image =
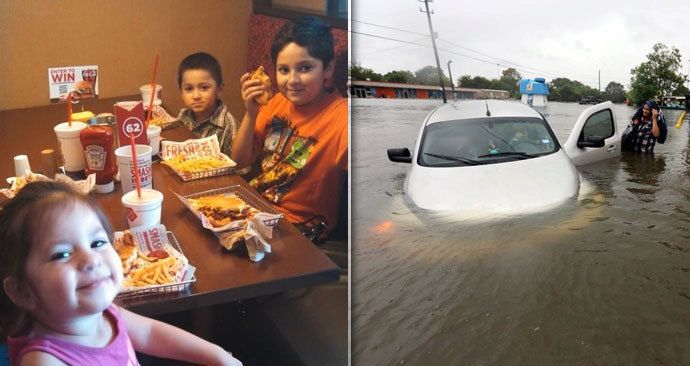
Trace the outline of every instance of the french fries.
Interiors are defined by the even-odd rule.
[[[183,174],[202,172],[214,169],[225,167],[231,164],[221,156],[207,156],[196,158],[187,158],[185,155],[182,154],[176,155],[172,158],[162,162],[173,169]]]
[[[164,128],[170,124],[175,121],[173,117],[168,114],[161,106],[154,105],[153,108],[151,118],[148,122],[148,126],[155,125]]]
[[[167,118],[160,116],[162,117],[156,117],[149,120],[149,126],[155,125],[156,126],[162,126],[168,123],[166,119]]]
[[[8,198],[14,197],[22,188],[28,184],[33,182],[50,180],[49,178],[42,175],[33,173],[34,172],[29,172],[28,176],[23,176],[15,177],[15,181],[13,182],[12,187],[7,192],[12,196],[8,196]]]
[[[141,258],[151,259],[155,260],[148,265],[139,268],[129,273],[124,282],[125,287],[140,287],[152,285],[157,285],[170,284],[176,282],[175,275],[185,266],[179,259],[174,256],[170,256],[164,259],[156,260],[157,258],[151,258],[141,254]]]

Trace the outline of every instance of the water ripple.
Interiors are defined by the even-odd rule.
[[[402,186],[409,165],[390,163],[385,157],[385,147],[413,147],[422,117],[439,102],[352,100],[353,135],[369,139],[353,151],[353,198],[352,345],[353,363],[371,365],[435,365],[456,364],[479,365],[605,365],[690,364],[690,318],[688,314],[690,295],[690,155],[686,131],[671,129],[666,144],[656,146],[657,157],[626,156],[585,167],[581,172],[591,184],[593,193],[544,213],[511,217],[482,217],[466,218],[416,209],[404,195]],[[548,117],[557,136],[564,141],[571,125],[584,106],[552,102]],[[629,107],[615,105],[619,127],[632,113]],[[369,159],[366,164],[356,162],[360,159]]]

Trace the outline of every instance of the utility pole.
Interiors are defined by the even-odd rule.
[[[454,87],[452,75],[451,71],[450,64],[452,61],[453,60],[449,60],[447,63],[449,74],[450,82],[452,91],[453,99],[454,100],[456,100],[455,96],[455,92]]]
[[[424,0],[426,10],[422,10],[420,7],[420,12],[425,12],[427,15],[430,32],[433,47],[437,66],[437,70],[439,75],[439,81],[442,91],[443,102],[447,104],[447,100],[445,91],[445,87],[443,83],[443,76],[441,68],[435,41],[435,34],[433,30],[428,3],[428,2],[433,0]]]
[[[598,87],[600,94],[601,92],[601,72],[599,69],[598,76]]]

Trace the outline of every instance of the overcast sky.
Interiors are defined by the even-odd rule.
[[[681,73],[687,74],[690,66],[690,2],[686,0],[668,1],[610,0],[533,0],[529,1],[499,0],[472,1],[464,0],[435,0],[429,3],[433,28],[438,34],[437,44],[441,67],[448,77],[447,61],[452,60],[451,69],[454,81],[462,75],[481,76],[491,79],[497,78],[508,67],[516,68],[523,77],[543,77],[548,81],[558,77],[566,77],[597,88],[601,70],[601,90],[611,81],[619,82],[628,88],[630,83],[630,70],[645,61],[654,44],[660,42],[680,50],[682,61]],[[351,60],[382,74],[395,70],[407,70],[413,72],[427,65],[436,65],[430,39],[426,14],[419,11],[425,4],[416,0],[351,0]],[[418,45],[374,37],[370,35],[414,43]]]

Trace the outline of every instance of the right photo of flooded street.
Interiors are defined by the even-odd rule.
[[[351,136],[351,363],[355,365],[690,365],[690,112],[690,39],[684,27],[690,17],[690,3],[637,1],[519,2],[500,0],[491,2],[386,0],[375,1],[351,0],[351,51],[349,73]]]

